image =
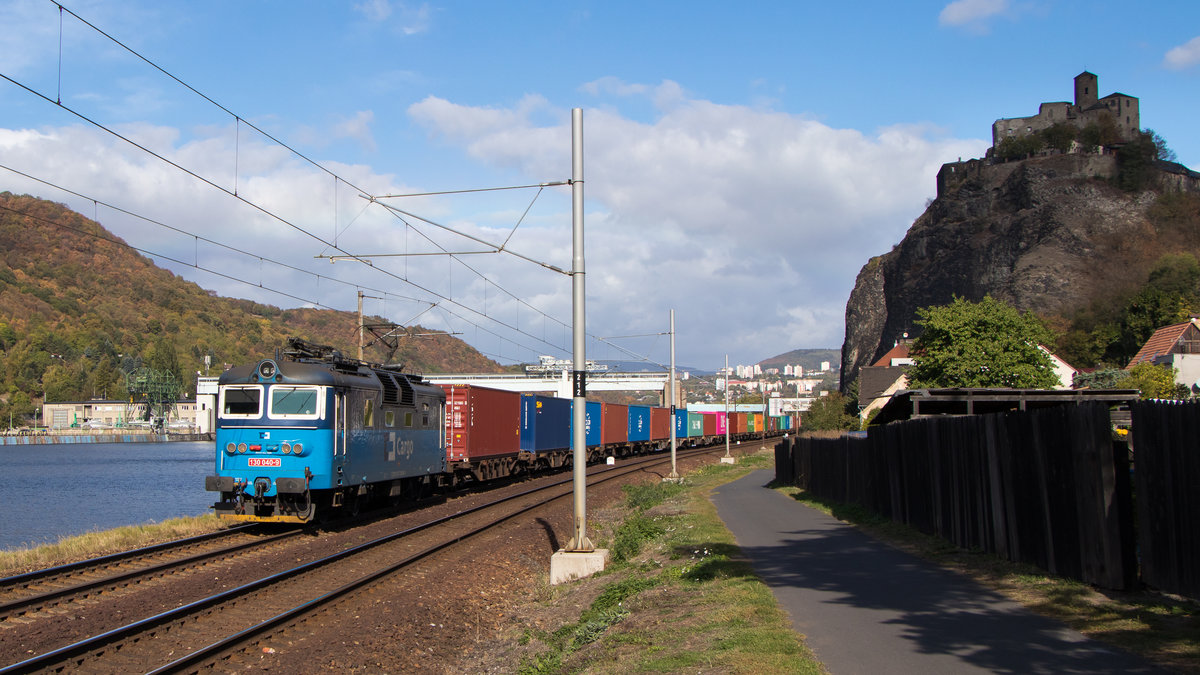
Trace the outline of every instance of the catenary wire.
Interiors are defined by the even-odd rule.
[[[63,106],[61,102],[61,92],[56,101],[51,101],[48,97],[0,72],[0,77],[29,92],[69,112],[90,124],[107,132],[144,152],[210,186],[236,199],[295,230],[324,244],[329,248],[344,252],[338,246],[274,213],[267,209],[238,195],[236,189],[231,191],[196,173],[177,163],[172,161],[120,134],[68,106]],[[64,11],[74,17],[82,23],[130,53],[145,63],[232,117],[238,125],[244,124],[305,161],[321,171],[332,176],[335,180],[335,184],[340,181],[353,188],[366,192],[351,182],[347,180],[251,123],[156,64],[152,61],[126,45],[69,9],[57,2],[50,0],[59,9],[61,22],[61,16]],[[444,301],[451,303],[508,329],[564,352],[566,349],[522,330],[472,308],[461,304],[451,298],[445,297],[408,279],[377,267],[359,257],[347,253],[347,257],[379,270],[401,282],[409,284]],[[390,195],[394,196],[416,196],[420,194],[455,194],[469,192],[481,192],[508,189],[516,189],[534,187],[538,187],[539,191],[549,185],[569,184],[569,180],[556,183],[544,183],[535,185],[489,188],[423,193],[413,193],[409,195]],[[480,274],[468,265],[459,261],[484,280],[544,317],[565,326],[566,324],[521,300],[516,296],[499,285]],[[502,340],[506,339],[514,344],[518,344],[510,338],[503,337],[494,332],[480,326],[478,327]],[[175,261],[181,264],[203,269],[198,265],[192,265],[183,261]],[[303,270],[298,270],[313,275],[319,279],[321,275]],[[594,336],[588,336],[603,342],[608,342],[602,338]],[[226,276],[211,270],[204,270],[222,276]],[[348,283],[337,279],[329,278],[340,283]],[[157,256],[166,259],[175,260],[167,256]],[[621,350],[632,355],[629,351],[617,346]],[[531,353],[536,351],[530,348]],[[509,242],[506,238],[505,245]],[[289,297],[295,297],[284,293]],[[413,215],[417,218],[426,219]],[[248,255],[255,255],[244,252]],[[217,242],[212,242],[223,246]]]

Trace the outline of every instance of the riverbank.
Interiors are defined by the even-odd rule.
[[[156,443],[182,441],[214,441],[213,433],[156,433],[147,431],[121,430],[103,430],[89,431],[72,429],[70,430],[45,430],[39,433],[23,434],[10,434],[0,435],[0,445],[66,444],[83,443]]]

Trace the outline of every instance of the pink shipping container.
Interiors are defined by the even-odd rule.
[[[716,421],[716,435],[726,435],[728,427],[726,413],[722,412],[715,413]]]
[[[446,394],[446,411],[445,416],[447,459],[453,461],[474,460],[516,454],[520,446],[520,393],[493,389],[465,384],[441,385]]]
[[[650,440],[665,440],[670,438],[671,428],[671,417],[669,408],[655,407],[650,408]]]
[[[602,434],[601,443],[605,445],[616,443],[628,443],[628,405],[607,403],[602,402]]]

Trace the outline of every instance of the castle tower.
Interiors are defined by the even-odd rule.
[[[1075,105],[1078,110],[1083,110],[1096,103],[1098,99],[1098,79],[1096,75],[1086,71],[1074,77],[1074,101]]]

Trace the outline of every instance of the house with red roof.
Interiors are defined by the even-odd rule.
[[[1167,365],[1176,369],[1176,383],[1186,385],[1194,392],[1200,391],[1200,317],[1193,317],[1190,321],[1157,329],[1126,366],[1127,370],[1140,363],[1148,362],[1157,365]]]
[[[905,336],[891,349],[870,366],[862,367],[859,376],[859,414],[861,419],[866,420],[873,411],[883,406],[894,393],[906,389],[908,385],[907,371],[913,362],[910,353],[911,340]]]

